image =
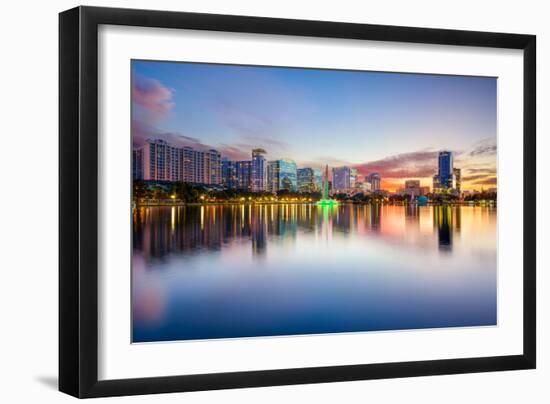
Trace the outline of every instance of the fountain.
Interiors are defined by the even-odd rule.
[[[318,207],[319,206],[333,206],[338,204],[338,200],[330,199],[329,196],[328,171],[328,165],[326,165],[325,175],[323,181],[322,195],[322,199],[317,202]]]

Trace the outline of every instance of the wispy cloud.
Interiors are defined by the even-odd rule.
[[[162,131],[155,126],[136,119],[132,121],[132,138],[134,147],[138,147],[143,145],[148,138],[158,138],[164,140],[172,145],[181,147],[188,146],[201,150],[205,150],[211,148],[211,146],[201,142],[198,138],[177,132]]]
[[[174,90],[167,87],[157,80],[144,77],[139,75],[135,75],[132,84],[132,100],[135,106],[141,108],[146,115],[145,120],[156,121],[166,118],[174,106],[173,97]]]
[[[497,178],[495,177],[489,177],[487,178],[478,180],[472,183],[475,185],[496,185],[497,183]]]
[[[488,139],[485,139],[475,144],[473,148],[469,151],[469,155],[473,157],[473,156],[492,155],[496,154],[497,150],[496,140],[492,138]]]
[[[496,168],[470,168],[466,167],[464,170],[471,174],[496,174]]]

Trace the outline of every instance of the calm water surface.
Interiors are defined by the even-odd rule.
[[[133,342],[347,332],[445,327],[496,325],[496,209],[484,207],[439,207],[343,205],[334,208],[303,204],[282,205],[236,205],[138,208],[134,211],[132,288]]]

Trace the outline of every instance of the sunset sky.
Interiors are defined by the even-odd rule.
[[[132,137],[134,146],[139,146],[149,137],[162,138],[175,145],[188,145],[198,149],[214,148],[230,159],[250,159],[251,148],[260,147],[266,149],[268,159],[291,158],[300,166],[314,167],[346,165],[357,168],[361,176],[376,171],[382,175],[384,189],[397,190],[406,179],[420,179],[423,185],[432,185],[432,178],[437,170],[437,154],[441,149],[455,152],[455,167],[462,169],[463,189],[476,189],[496,187],[496,102],[497,78],[409,74],[186,63],[132,61]]]

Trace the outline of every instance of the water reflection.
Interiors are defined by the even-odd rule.
[[[496,324],[496,209],[482,207],[428,206],[346,205],[319,207],[312,204],[250,205],[140,207],[133,212],[133,283],[134,341],[147,341],[269,335],[473,325]]]
[[[489,225],[494,225],[497,211],[491,208],[446,206],[422,207],[416,205],[400,206],[366,205],[361,206],[347,205],[331,207],[321,207],[305,204],[287,205],[254,205],[154,207],[141,207],[134,211],[134,225],[133,238],[134,248],[143,252],[146,258],[162,258],[169,253],[195,253],[201,249],[218,250],[234,240],[250,240],[251,251],[255,254],[262,254],[268,245],[268,239],[273,237],[295,240],[299,231],[312,233],[331,237],[334,233],[342,235],[349,234],[381,233],[381,237],[392,238],[396,232],[406,232],[409,236],[421,234],[421,229],[430,220],[425,213],[431,212],[431,222],[441,251],[451,250],[453,245],[453,237],[460,235],[462,211],[466,211],[471,218],[478,211],[487,211],[494,217]],[[404,218],[404,225],[402,229],[395,225],[395,221]],[[388,223],[381,224],[383,215]],[[422,247],[424,243],[419,243],[417,247]]]

